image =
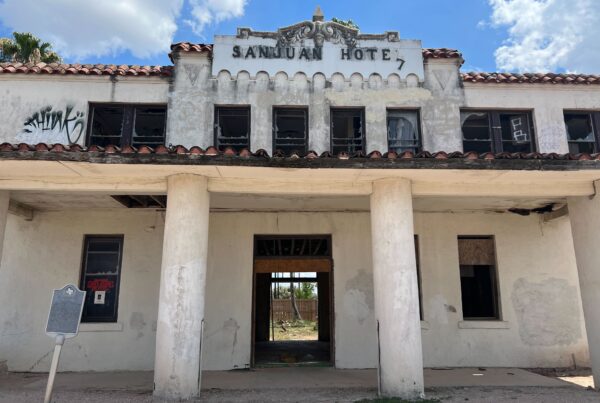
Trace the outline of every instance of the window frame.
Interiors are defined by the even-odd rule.
[[[463,303],[462,302],[462,281],[459,281],[460,286],[461,306],[463,321],[475,322],[480,321],[496,321],[500,322],[503,321],[503,316],[501,302],[499,274],[497,253],[496,238],[494,235],[457,235],[457,248],[459,251],[459,240],[464,239],[491,239],[494,249],[494,256],[493,275],[491,276],[492,298],[492,303],[493,309],[496,315],[489,317],[471,317],[465,316]],[[471,265],[462,265],[460,259],[460,252],[458,256],[459,264],[459,280],[461,280],[461,270],[462,266],[473,266]]]
[[[168,114],[168,104],[164,103],[134,103],[112,102],[88,102],[88,118],[85,142],[87,147],[92,146],[92,131],[94,119],[94,112],[96,107],[123,107],[123,119],[121,128],[120,143],[114,145],[121,148],[127,146],[133,146],[133,141],[135,126],[136,108],[163,107],[165,112],[165,117],[163,133],[163,141],[162,145],[166,145],[166,141]]]
[[[563,112],[563,121],[565,125],[565,135],[567,142],[568,147],[572,143],[580,143],[578,142],[569,140],[565,117],[566,114],[575,115],[585,115],[589,116],[592,129],[594,136],[594,153],[600,153],[600,111],[598,110],[565,109]]]
[[[278,112],[285,110],[300,110],[304,112],[305,129],[304,136],[304,149],[299,151],[304,155],[308,153],[309,149],[309,121],[310,117],[309,112],[309,106],[273,106],[272,111],[272,149],[273,155],[277,150],[277,120]]]
[[[82,255],[80,269],[79,289],[86,291],[85,283],[87,276],[87,254],[89,242],[90,239],[114,239],[119,241],[118,271],[116,275],[115,294],[115,302],[114,313],[111,317],[101,318],[93,318],[89,320],[86,315],[86,311],[85,300],[82,312],[81,323],[118,323],[118,314],[120,295],[120,284],[122,273],[122,263],[124,248],[124,234],[85,234],[83,240]]]
[[[330,133],[329,137],[330,141],[330,152],[334,155],[334,124],[333,126],[334,114],[336,112],[352,112],[350,111],[360,112],[361,122],[361,145],[362,149],[361,152],[366,153],[367,147],[366,119],[365,107],[356,107],[330,107]],[[358,152],[359,151],[353,151],[343,150],[350,154]]]
[[[523,114],[527,116],[531,148],[530,153],[537,152],[538,148],[534,122],[533,109],[497,109],[475,108],[461,108],[459,112],[462,114],[463,112],[480,113],[487,113],[488,115],[489,123],[488,130],[490,137],[491,150],[485,152],[499,153],[504,152],[503,145],[501,120],[500,115],[515,114]],[[465,140],[463,130],[463,125],[461,121],[460,127],[461,131],[461,137],[463,152],[468,152],[473,151],[465,149],[464,143],[475,140]],[[507,151],[505,152],[512,153],[511,151]]]
[[[247,124],[248,124],[247,141],[247,147],[242,147],[238,152],[246,148],[251,151],[252,119],[251,115],[252,111],[251,105],[244,104],[242,105],[231,105],[227,104],[225,105],[215,104],[214,107],[213,134],[214,145],[218,151],[225,151],[226,147],[235,148],[230,145],[228,145],[222,148],[219,142],[218,134],[219,122],[219,111],[227,109],[231,110],[236,109],[246,109],[248,113]]]
[[[418,139],[417,140],[417,144],[414,151],[415,154],[423,150],[422,126],[421,119],[421,112],[419,108],[386,108],[386,133],[387,145],[388,151],[393,151],[390,145],[389,128],[390,116],[390,112],[416,113],[417,122],[417,127],[416,127]]]

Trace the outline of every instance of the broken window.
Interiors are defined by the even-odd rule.
[[[399,153],[406,151],[411,151],[415,153],[419,152],[421,146],[420,141],[419,118],[418,111],[388,110],[387,117],[388,149]]]
[[[84,241],[84,247],[80,289],[87,291],[82,316],[82,322],[117,322],[118,299],[123,245],[123,236],[86,235]]]
[[[240,151],[244,149],[250,149],[250,107],[215,107],[215,144],[220,151],[224,151],[228,146],[236,151]]]
[[[273,146],[273,150],[282,152],[286,155],[291,155],[294,151],[303,155],[307,153],[308,145],[308,110],[304,108],[274,108]]]
[[[128,145],[136,147],[143,145],[154,147],[165,144],[166,120],[166,106],[162,105],[103,104],[91,104],[90,109],[90,123],[88,131],[88,145],[96,145],[100,146],[115,145],[121,147]]]
[[[512,153],[519,152],[533,152],[535,148],[533,138],[533,128],[530,112],[480,111],[461,111],[461,125],[463,137],[463,146],[464,152],[474,151],[479,153],[488,152],[508,152]]]
[[[574,154],[581,153],[598,153],[598,138],[599,134],[597,128],[600,124],[600,113],[596,112],[565,112],[564,117],[569,148],[569,152]]]
[[[494,238],[490,236],[458,236],[458,243],[463,316],[465,320],[489,320],[500,319],[498,299],[498,292]]]
[[[336,155],[342,152],[353,153],[366,150],[365,149],[364,108],[354,108],[352,109],[331,109],[331,152]]]

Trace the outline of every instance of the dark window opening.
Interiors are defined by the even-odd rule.
[[[482,237],[461,237],[458,240],[461,287],[461,293],[463,316],[465,320],[496,320],[500,319],[495,255],[494,238],[490,236]]]
[[[389,150],[399,153],[406,151],[412,151],[414,154],[420,151],[421,146],[418,111],[388,110],[387,117],[388,147]]]
[[[84,248],[80,289],[87,291],[82,316],[82,322],[117,322],[118,299],[123,245],[123,236],[86,235],[84,241]]]
[[[512,153],[519,152],[533,152],[535,148],[533,138],[533,127],[530,112],[473,111],[461,111],[461,125],[463,136],[463,146],[464,152],[474,151],[479,153],[490,152],[508,152]]]
[[[331,152],[336,155],[342,152],[353,153],[361,151],[365,151],[365,138],[364,109],[331,109]]]
[[[162,209],[166,208],[167,200],[167,196],[163,195],[112,195],[111,197],[118,202],[124,206],[128,208],[153,208]]]
[[[600,112],[565,112],[564,117],[568,143],[570,153],[578,154],[579,153],[598,153],[598,138],[599,134],[597,128],[600,124]]]
[[[424,321],[422,294],[422,281],[420,265],[419,244],[419,240],[418,235],[414,235],[415,249],[417,276],[418,293],[419,299],[419,316],[421,321]]]
[[[220,151],[224,151],[228,147],[238,151],[245,149],[250,149],[250,107],[215,107],[215,142],[217,147]]]
[[[138,107],[134,109],[134,129],[132,141],[132,145],[136,147],[143,145],[153,147],[164,144],[166,123],[166,108],[162,107]]]
[[[104,147],[108,145],[125,146],[130,145],[137,147],[144,145],[154,147],[165,144],[166,120],[166,106],[160,105],[105,104],[91,104],[90,109],[90,123],[88,131],[88,145],[95,145]]]
[[[285,155],[289,155],[295,152],[303,155],[307,153],[308,149],[308,110],[304,108],[274,108],[273,147],[273,151],[282,151]]]

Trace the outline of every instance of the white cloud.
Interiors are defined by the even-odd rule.
[[[495,53],[497,67],[502,70],[528,71],[532,72],[553,71],[561,69],[578,72],[600,72],[600,10],[600,2],[596,0],[488,0],[492,9],[491,22],[494,27],[507,26],[509,35],[504,44],[497,49]]]
[[[238,18],[244,15],[244,9],[248,0],[190,0],[192,19],[186,19],[185,22],[192,27],[192,31],[201,37],[206,26],[218,23],[224,20],[234,18]]]
[[[16,31],[31,32],[45,40],[53,43],[56,51],[71,62],[92,56],[114,55],[128,49],[135,57],[146,58],[167,52],[177,29],[177,22],[185,0],[5,0],[0,2],[0,19],[4,25]],[[209,24],[214,24],[229,18],[243,16],[246,0],[188,0],[193,12],[190,20],[196,34],[201,35],[204,28]]]

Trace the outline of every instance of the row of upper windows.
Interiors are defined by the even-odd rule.
[[[143,145],[154,147],[165,143],[167,107],[160,105],[126,104],[91,104],[87,141],[89,145],[132,145],[136,147]],[[532,114],[528,111],[513,111],[465,110],[460,112],[464,152],[532,152],[536,150]],[[293,152],[303,154],[308,151],[308,107],[274,107],[273,112],[273,150],[282,152],[288,155]],[[366,150],[365,108],[332,108],[330,123],[330,150],[334,155],[343,152],[353,153]],[[215,106],[214,143],[220,151],[230,147],[238,151],[251,146],[250,106]],[[387,114],[387,138],[389,150],[399,152],[408,151],[417,152],[422,150],[419,110],[388,109]],[[570,153],[586,152],[593,153],[600,151],[600,112],[565,111],[564,117]]]

